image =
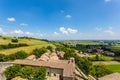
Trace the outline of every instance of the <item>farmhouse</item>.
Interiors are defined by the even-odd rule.
[[[38,67],[42,66],[46,68],[47,72],[46,80],[74,80],[75,67],[75,63],[74,58],[72,58],[69,60],[51,60],[47,61],[39,60],[29,60],[31,59],[29,58],[34,59],[34,56],[32,56],[24,60],[16,60],[12,63],[17,64],[19,64],[23,66],[29,66]]]

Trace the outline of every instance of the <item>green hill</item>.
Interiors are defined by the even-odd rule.
[[[18,43],[14,43],[10,41],[14,38],[10,37],[0,37],[0,45],[6,45],[10,43],[12,44],[16,44],[23,43],[29,45],[27,46],[21,47],[6,49],[0,50],[0,54],[6,54],[6,55],[14,53],[18,51],[22,50],[28,53],[30,53],[33,49],[38,48],[49,46],[56,47],[54,45],[49,42],[41,40],[34,39],[30,38],[32,39],[23,39],[25,38],[21,39],[22,38],[19,39],[18,37]]]

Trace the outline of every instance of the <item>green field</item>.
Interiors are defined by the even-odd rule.
[[[28,53],[30,53],[33,49],[38,48],[49,46],[56,47],[54,45],[48,42],[43,41],[39,40],[31,39],[18,39],[19,43],[25,43],[29,45],[29,46],[24,47],[14,48],[8,49],[0,50],[0,54],[4,54],[8,55],[16,52],[22,50]],[[12,43],[11,40],[13,38],[8,37],[5,39],[4,40],[1,36],[0,38],[0,44],[5,44]]]
[[[107,47],[113,51],[115,51],[120,52],[120,45],[117,45],[113,46]]]
[[[104,44],[102,42],[96,41],[89,41],[83,40],[85,41],[61,41],[64,43],[70,45],[80,44],[83,45],[95,45]]]
[[[98,45],[103,43],[100,42],[88,41],[80,41],[79,44],[86,45]]]
[[[95,61],[94,60],[93,65],[103,64],[107,67],[106,68],[114,72],[120,72],[120,62],[116,61]]]
[[[114,72],[119,72],[120,74],[120,64],[112,64],[110,65],[106,65],[106,67],[110,70]]]

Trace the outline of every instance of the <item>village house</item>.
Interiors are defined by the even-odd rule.
[[[16,60],[12,63],[17,64],[19,64],[23,66],[29,66],[38,67],[42,66],[46,68],[47,72],[46,75],[47,73],[46,80],[74,80],[75,65],[75,63],[74,58],[72,58],[69,60],[51,60],[45,61],[47,60],[43,61],[45,60],[35,60],[33,55],[31,56],[30,57],[25,59],[26,60]]]

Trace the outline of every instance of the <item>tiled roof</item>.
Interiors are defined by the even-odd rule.
[[[120,80],[120,73],[112,73],[114,74],[107,75],[103,77],[97,79],[100,80]]]
[[[63,69],[63,76],[68,77],[73,77],[74,71],[75,71],[75,67],[74,67],[73,63],[70,63],[69,60],[60,60],[52,61],[54,60],[50,61],[52,60],[46,61],[40,61],[26,60],[16,60],[12,63],[17,64],[31,66],[39,66],[37,67],[41,66],[53,68]]]
[[[18,76],[19,77],[16,77],[10,80],[26,80],[28,79],[24,79]]]
[[[36,58],[36,56],[35,55],[31,55],[29,56],[25,59],[32,60]]]

